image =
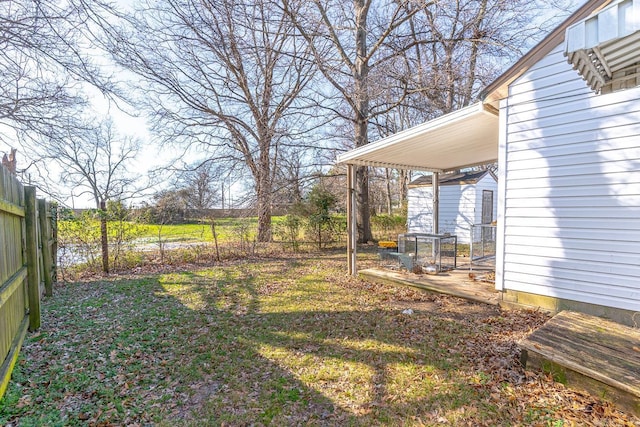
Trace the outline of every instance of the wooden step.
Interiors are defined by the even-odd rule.
[[[640,417],[640,330],[590,315],[568,311],[562,311],[519,343],[522,350],[521,359],[524,365],[530,368],[551,372],[556,380],[564,383],[568,386],[584,390],[596,396],[612,402],[625,411]]]

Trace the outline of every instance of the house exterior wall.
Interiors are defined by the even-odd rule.
[[[500,180],[500,198],[496,287],[508,291],[517,291],[625,310],[640,311],[640,87],[602,95],[594,94],[567,62],[560,45],[509,86],[509,97],[501,102]]]
[[[470,240],[470,224],[480,223],[482,204],[482,190],[485,189],[494,191],[494,219],[497,206],[497,183],[491,176],[487,175],[475,184],[451,185],[440,185],[440,206],[439,227],[440,233],[448,232],[456,235],[459,243],[468,244]],[[433,229],[432,186],[419,186],[410,188],[408,192],[408,215],[407,226],[408,232],[416,232],[431,233]]]

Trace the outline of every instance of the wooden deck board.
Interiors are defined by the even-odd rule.
[[[406,273],[377,269],[366,269],[359,272],[360,276],[375,281],[414,287],[428,291],[454,296],[478,302],[494,305],[498,305],[499,301],[499,295],[492,284],[477,282],[469,279],[469,270],[456,269],[443,274],[433,275],[417,275]]]
[[[524,349],[523,358],[526,362],[527,356],[552,363],[573,372],[571,376],[582,375],[615,390],[615,403],[621,403],[623,407],[637,414],[640,410],[640,359],[640,330],[625,326],[593,316],[564,310],[553,318],[542,327],[531,334],[519,344]],[[581,387],[600,395],[602,387],[595,385],[590,389],[587,381],[579,380]]]

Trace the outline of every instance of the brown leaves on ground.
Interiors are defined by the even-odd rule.
[[[546,375],[521,369],[517,342],[549,318],[538,311],[504,311],[499,308],[407,288],[372,283],[345,275],[343,253],[328,253],[306,256],[236,261],[206,269],[187,268],[145,272],[93,282],[72,283],[59,287],[54,297],[43,302],[43,328],[28,338],[6,399],[0,403],[0,425],[324,425],[613,426],[640,425],[639,420],[594,397],[569,390]]]

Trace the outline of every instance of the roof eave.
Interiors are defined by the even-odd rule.
[[[450,185],[475,185],[483,179],[488,175],[491,176],[497,183],[497,178],[491,170],[487,169],[483,173],[479,175],[474,178],[470,178],[458,180],[447,181],[445,177],[444,181],[441,176],[441,179],[439,185],[443,186]],[[418,182],[414,181],[414,182],[408,184],[408,188],[414,188],[428,186],[432,186],[432,181]]]
[[[489,104],[508,97],[508,86],[515,80],[523,74],[534,64],[540,60],[558,45],[564,41],[566,29],[570,26],[584,19],[593,13],[607,6],[613,0],[589,0],[581,7],[558,26],[548,35],[489,85],[480,93],[480,98],[485,103]]]
[[[470,159],[466,158],[458,164],[448,164],[438,168],[436,164],[426,164],[420,160],[413,164],[417,157],[391,160],[372,159],[370,154],[402,144],[409,140],[458,122],[477,119],[481,117],[490,117],[497,120],[497,111],[490,107],[479,102],[474,104],[403,131],[382,139],[338,155],[337,163],[349,164],[359,166],[382,167],[411,170],[419,170],[429,172],[445,172],[468,167],[494,162],[494,158],[481,158],[477,162],[467,163]]]

